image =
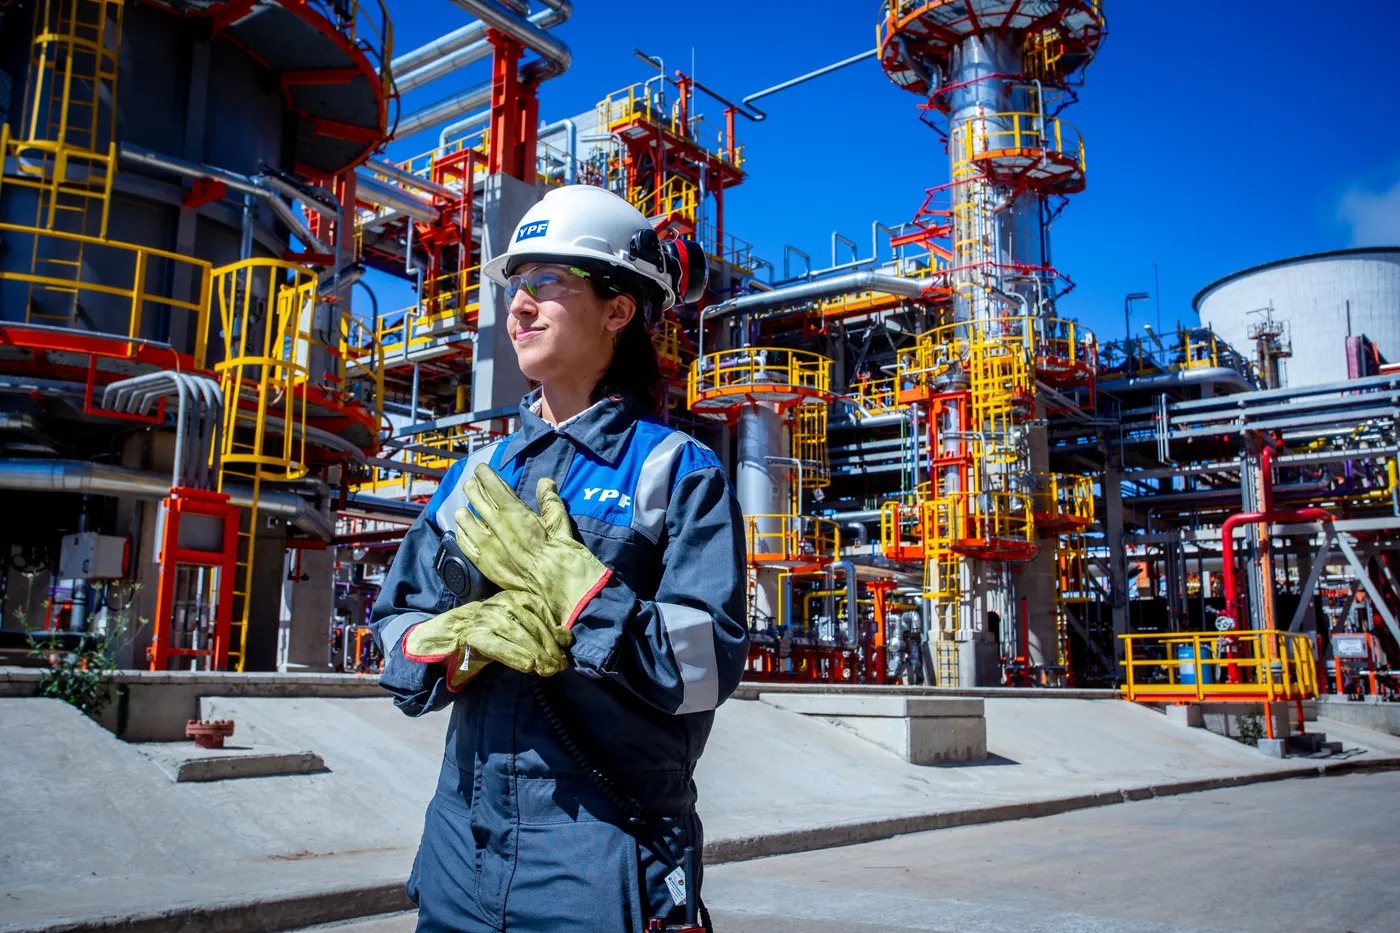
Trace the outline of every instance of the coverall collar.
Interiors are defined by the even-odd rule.
[[[504,455],[507,462],[518,457],[539,440],[556,432],[567,436],[581,449],[586,449],[599,459],[610,465],[616,464],[624,452],[636,421],[643,416],[642,408],[628,398],[607,397],[556,428],[533,411],[541,396],[541,391],[537,389],[522,399],[520,406],[521,428],[508,443]]]

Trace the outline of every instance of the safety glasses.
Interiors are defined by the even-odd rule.
[[[506,285],[506,297],[509,302],[523,289],[534,300],[556,300],[583,292],[584,288],[574,280],[588,278],[588,272],[576,268],[544,265],[534,267],[527,272],[509,276]]]

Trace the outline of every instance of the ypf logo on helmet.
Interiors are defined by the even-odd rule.
[[[609,291],[632,294],[643,308],[648,324],[654,324],[660,313],[678,303],[694,303],[704,294],[709,266],[702,249],[692,241],[676,239],[661,240],[641,212],[621,198],[604,189],[587,185],[572,185],[551,190],[522,218],[506,251],[490,260],[482,269],[486,277],[502,286],[520,265],[530,262],[566,262],[588,272],[604,295]]]

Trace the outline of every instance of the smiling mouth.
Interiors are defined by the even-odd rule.
[[[517,330],[514,340],[521,341],[530,339],[544,331],[544,328],[521,328]]]

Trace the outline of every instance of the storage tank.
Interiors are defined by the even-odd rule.
[[[1366,336],[1388,362],[1400,361],[1400,246],[1352,249],[1305,255],[1264,264],[1231,274],[1203,288],[1192,301],[1201,321],[1242,353],[1258,361],[1258,347],[1274,333],[1281,350],[1292,354],[1279,362],[1281,385],[1295,387],[1340,381],[1348,378],[1347,338]]]

